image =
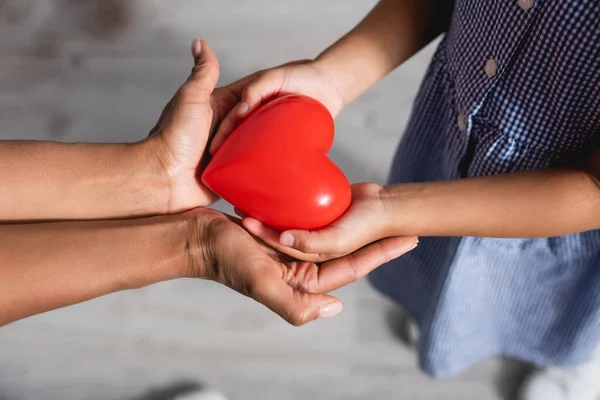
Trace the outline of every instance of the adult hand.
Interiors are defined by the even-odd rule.
[[[216,195],[203,185],[199,178],[209,159],[206,149],[207,144],[222,120],[239,101],[242,90],[254,77],[250,76],[226,86],[215,89],[219,76],[219,66],[217,58],[208,44],[199,40],[194,40],[192,44],[192,54],[194,58],[194,66],[190,76],[167,104],[145,143],[150,149],[150,156],[159,158],[162,172],[169,188],[169,199],[166,213],[175,213],[210,204],[216,199]]]
[[[257,240],[241,227],[240,221],[214,210],[202,209],[190,212],[195,214],[190,231],[192,233],[189,276],[212,279],[260,302],[282,317],[292,325],[299,326],[316,319],[334,316],[341,311],[342,305],[338,299],[326,294],[361,278],[377,267],[409,251],[414,243],[414,238],[398,238],[390,242],[385,246],[368,246],[344,257],[318,265],[314,263],[295,260],[285,256]]]

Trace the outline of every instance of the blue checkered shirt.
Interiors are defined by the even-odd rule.
[[[600,0],[456,0],[451,25],[432,61],[416,100],[411,119],[394,160],[390,183],[433,181],[504,173],[578,163],[597,147],[600,134]],[[543,239],[497,239],[470,237],[423,238],[417,250],[371,273],[370,280],[376,288],[398,302],[415,318],[421,329],[419,360],[424,370],[435,377],[452,376],[481,359],[493,355],[506,355],[541,365],[574,365],[587,359],[600,340],[600,231]]]

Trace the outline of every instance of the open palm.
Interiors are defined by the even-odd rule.
[[[379,246],[369,246],[344,257],[318,265],[314,263],[294,260],[273,249],[254,237],[242,227],[240,220],[210,209],[200,209],[198,221],[200,234],[197,239],[203,250],[202,262],[190,274],[215,280],[263,304],[292,324],[298,326],[319,318],[329,317],[341,312],[341,304],[337,298],[325,294],[340,288],[361,278],[377,267],[389,261],[403,251],[408,251],[411,243],[407,240],[403,243],[396,243],[396,247],[386,252]]]

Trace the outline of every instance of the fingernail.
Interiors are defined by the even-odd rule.
[[[246,114],[249,110],[250,107],[249,106],[247,103],[241,103],[238,110],[238,115],[242,115]]]
[[[197,39],[195,39],[192,43],[192,54],[194,58],[197,58],[201,53],[202,49],[202,45],[201,40]]]
[[[325,318],[330,318],[338,314],[342,311],[342,304],[339,302],[334,302],[323,306],[322,306],[319,313],[319,317],[320,319]]]
[[[392,251],[390,255],[391,255],[392,259],[398,258],[399,257],[413,250],[417,247],[419,243],[418,238],[416,241],[411,247],[407,248],[399,248]]]
[[[294,244],[294,240],[295,242],[294,236],[288,233],[284,233],[280,239],[280,243],[285,246],[292,247]]]

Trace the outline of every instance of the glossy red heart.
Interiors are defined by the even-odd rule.
[[[330,113],[320,102],[304,96],[286,95],[263,105],[243,121],[218,150],[206,168],[201,178],[203,183],[220,196],[247,214],[270,226],[280,229],[303,229],[314,230],[328,225],[342,215],[350,205],[351,193],[349,182],[343,173],[327,156],[333,142],[334,124]]]

